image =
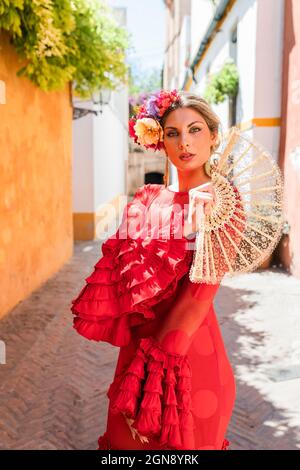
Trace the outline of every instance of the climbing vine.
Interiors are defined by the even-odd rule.
[[[8,31],[10,35],[10,40],[25,63],[23,67],[17,71],[17,76],[25,76],[44,91],[61,90],[68,81],[74,82],[74,94],[86,98],[90,97],[92,92],[102,88],[115,89],[120,85],[127,82],[128,67],[125,61],[125,54],[129,44],[129,37],[127,31],[118,25],[109,7],[100,0],[0,0],[0,29]]]

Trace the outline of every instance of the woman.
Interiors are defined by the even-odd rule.
[[[189,270],[192,263],[200,204],[209,212],[215,199],[207,161],[218,145],[219,119],[205,100],[196,95],[182,91],[173,90],[172,92],[163,91],[151,97],[147,104],[140,109],[140,118],[131,123],[130,131],[136,142],[145,146],[164,150],[167,166],[170,160],[178,172],[178,187],[169,186],[167,177],[164,184],[146,184],[138,189],[132,201],[125,208],[121,224],[116,233],[102,244],[103,257],[98,261],[84,288],[73,301],[74,327],[80,334],[91,340],[104,341],[120,347],[114,378],[108,390],[109,404],[106,432],[98,439],[98,449],[191,449],[228,450],[229,442],[225,436],[235,400],[235,382],[232,368],[227,356],[213,304],[219,284],[192,283],[189,278]],[[206,183],[201,195],[197,193],[191,220],[187,218],[189,206],[189,190]]]

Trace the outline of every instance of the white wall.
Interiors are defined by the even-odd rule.
[[[126,88],[121,91],[113,93],[110,105],[104,108],[103,116],[94,118],[93,123],[94,170],[94,206],[97,211],[100,205],[109,201],[119,194],[126,193],[126,173],[125,169],[128,158],[128,138],[126,129],[123,127],[127,126],[128,118],[128,93]]]
[[[93,118],[91,114],[88,114],[87,116],[73,121],[73,212],[94,212],[94,195],[93,172],[94,167],[93,148],[93,141],[92,124]]]
[[[196,55],[200,42],[204,35],[213,16],[214,10],[213,4],[211,0],[192,0],[191,5],[191,54],[193,58]]]
[[[239,97],[240,101],[238,108],[239,115],[237,120],[244,120],[246,115],[253,116],[254,74],[255,69],[254,64],[254,56],[256,40],[255,30],[256,28],[256,0],[241,0],[234,5],[230,13],[222,25],[221,29],[215,36],[213,41],[207,51],[196,74],[197,85],[193,82],[191,89],[202,95],[206,86],[207,74],[207,68],[209,67],[210,73],[215,73],[221,68],[224,62],[230,55],[230,42],[229,44],[230,33],[237,21],[238,23],[238,40],[237,63],[241,79],[241,84],[245,83],[245,89],[248,95]],[[224,132],[228,127],[228,100],[218,105],[211,105],[220,118]],[[200,44],[202,36],[197,43]]]
[[[128,120],[129,116],[128,103],[128,86],[120,86],[118,90],[112,91],[110,103],[102,107],[103,113],[97,116],[90,114],[73,121],[73,212],[95,213],[105,204],[112,201],[116,196],[127,194],[126,181],[128,154]],[[124,22],[126,17],[126,12],[118,9],[118,18]],[[79,100],[82,107],[92,108],[92,103]]]
[[[259,0],[258,5],[256,55],[255,83],[254,112],[255,117],[261,118],[270,117],[280,117],[281,113],[282,73],[283,47],[284,21],[284,0]],[[272,153],[276,161],[278,162],[280,133],[280,126],[275,127],[257,127],[254,134],[255,138],[263,143]]]
[[[191,23],[191,19],[190,15],[185,15],[182,22],[182,26],[180,34],[179,43],[179,71],[178,84],[182,84],[184,80],[186,72],[186,65],[188,62],[188,56],[190,52]]]
[[[237,104],[237,122],[245,122],[254,117],[254,106],[256,89],[255,76],[256,63],[257,23],[257,2],[253,0],[248,8],[245,1],[243,0],[244,8],[236,9],[236,16],[239,22],[238,24],[237,39],[237,63],[240,79],[240,87]]]
[[[221,30],[214,38],[206,53],[196,74],[197,84],[193,83],[189,90],[202,94],[206,85],[207,67],[210,66],[210,72],[217,71],[224,62],[226,58],[230,56],[230,33],[237,22],[237,63],[240,79],[240,84],[237,102],[237,123],[245,123],[254,118],[280,118],[281,100],[281,79],[283,35],[284,0],[238,0],[234,5],[222,25]],[[279,134],[280,126],[267,126],[263,127],[254,127],[247,133],[272,152],[276,160],[278,156]],[[223,103],[211,106],[220,117],[224,132],[228,127],[228,100]],[[192,22],[196,23],[196,18],[193,14]],[[200,44],[202,37],[198,37],[198,45]],[[198,13],[200,22],[202,16]]]

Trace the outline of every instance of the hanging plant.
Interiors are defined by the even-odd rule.
[[[237,95],[238,91],[239,81],[239,77],[238,70],[235,63],[231,60],[226,61],[221,70],[217,73],[213,74],[210,78],[209,82],[204,92],[204,97],[209,103],[214,104],[218,104],[224,102],[227,96],[231,98]]]
[[[0,28],[8,31],[11,36],[11,42],[26,64],[17,72],[17,76],[25,76],[44,91],[61,90],[67,82],[74,81],[74,94],[83,98],[89,98],[92,92],[102,88],[115,89],[127,80],[128,68],[125,61],[125,55],[129,40],[128,33],[117,24],[108,6],[98,0],[0,0]]]

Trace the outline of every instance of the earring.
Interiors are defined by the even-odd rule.
[[[204,166],[204,170],[207,175],[207,176],[211,176],[211,166],[210,159],[209,159],[205,162]]]
[[[207,175],[211,177],[213,171],[217,168],[219,159],[220,159],[221,153],[221,152],[213,150],[209,158],[205,163],[204,166],[204,170]]]
[[[165,165],[165,170],[163,178],[163,180],[166,188],[169,184],[169,160],[167,156],[164,158],[166,158]]]

